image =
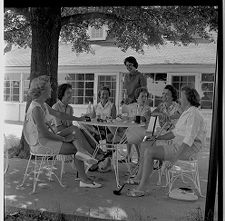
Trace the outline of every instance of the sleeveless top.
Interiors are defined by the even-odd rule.
[[[111,112],[113,105],[114,104],[110,101],[109,101],[103,106],[101,102],[99,102],[96,106],[95,104],[94,109],[97,117],[97,115],[100,115],[103,120],[105,117],[109,117],[111,116]]]
[[[47,105],[48,104],[44,103],[45,109],[45,111],[42,107],[38,102],[34,101],[32,101],[29,107],[25,116],[24,126],[23,129],[23,133],[26,140],[29,145],[34,146],[39,143],[38,140],[38,131],[37,126],[34,121],[32,113],[33,113],[33,109],[36,107],[40,107],[43,110],[44,114],[44,119],[45,123],[52,125],[51,124],[52,119],[53,121],[53,117],[49,114],[48,110]]]

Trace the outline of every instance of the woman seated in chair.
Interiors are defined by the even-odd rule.
[[[195,89],[185,86],[181,90],[181,105],[183,112],[176,124],[174,129],[163,135],[158,136],[157,139],[155,137],[151,137],[150,141],[143,142],[141,145],[144,151],[142,152],[141,157],[142,158],[138,173],[135,178],[130,180],[132,184],[138,184],[137,188],[127,193],[127,195],[133,197],[137,197],[144,196],[149,185],[149,179],[153,171],[153,160],[165,160],[174,162],[178,160],[190,160],[196,158],[197,153],[201,150],[204,137],[204,121],[198,109],[200,105],[200,98],[198,93]],[[158,145],[156,140],[170,140],[173,139],[173,143],[162,145]]]
[[[99,90],[98,95],[99,100],[100,98],[100,102],[96,105],[93,108],[93,112],[89,114],[89,117],[103,120],[110,119],[115,119],[117,113],[115,104],[113,103],[109,100],[110,94],[110,90],[108,87],[104,86]],[[96,140],[98,141],[101,139],[106,139],[108,142],[108,137],[110,137],[111,131],[112,133],[111,128],[99,127],[100,135],[98,132],[97,128],[93,127],[94,128],[89,127],[86,129],[89,129],[92,133]],[[111,170],[111,163],[110,158],[107,158],[103,164],[104,164],[104,166],[99,168],[99,171],[102,172],[107,172]],[[96,131],[96,133],[93,133],[93,131]]]
[[[53,131],[50,131],[47,125],[49,125],[49,119],[52,119],[51,115],[55,117],[63,120],[76,121],[84,120],[84,117],[77,117],[69,115],[70,114],[60,112],[53,109],[44,102],[51,97],[51,86],[49,76],[45,75],[32,79],[28,93],[32,100],[27,112],[28,120],[32,122],[33,133],[32,137],[36,138],[36,141],[31,143],[30,147],[32,152],[42,154],[40,153],[46,154],[45,153],[49,152],[56,155],[60,154],[65,155],[70,155],[74,154],[76,156],[74,159],[74,163],[79,173],[79,177],[81,178],[80,187],[84,187],[97,188],[103,186],[95,182],[85,174],[83,161],[85,158],[88,163],[95,163],[96,160],[92,158],[85,154],[80,153],[77,157],[78,150],[77,152],[78,147],[83,152],[83,147],[73,143],[77,135],[72,134],[66,135],[61,134],[61,135],[53,133]]]
[[[142,141],[145,135],[146,135],[146,131],[148,127],[151,115],[151,109],[149,105],[147,103],[149,95],[148,89],[144,87],[140,87],[135,90],[135,96],[136,102],[128,105],[123,105],[122,113],[128,113],[128,116],[134,117],[138,115],[142,118],[140,119],[142,123],[145,123],[145,126],[140,128],[135,129],[133,128],[127,131],[126,135],[127,137],[128,142],[127,147],[127,157],[130,162],[131,147],[133,143],[134,144],[135,144],[136,151],[138,155],[138,161],[140,157],[139,145]]]
[[[166,122],[168,124],[164,127],[164,131],[170,130],[174,128],[176,123],[182,112],[182,110],[180,104],[178,103],[177,96],[177,92],[175,88],[171,85],[166,85],[163,91],[162,96],[162,101],[158,106],[152,113],[152,116],[158,116],[159,118],[159,124],[161,128]]]
[[[76,146],[81,149],[83,154],[84,153],[88,155],[93,154],[96,145],[93,142],[84,131],[83,131],[78,127],[74,125],[73,124],[71,120],[64,120],[57,118],[55,118],[55,124],[56,130],[58,135],[65,136],[69,135],[73,133],[75,138],[73,142],[74,142],[75,146]],[[54,104],[52,108],[57,111],[64,113],[66,113],[72,116],[73,116],[73,107],[70,105],[72,97],[72,87],[70,84],[64,83],[65,84],[61,84],[58,88],[58,99],[57,103]],[[100,160],[104,155],[103,151],[100,155],[100,149],[98,152],[99,153],[96,157]],[[83,150],[82,149],[84,146],[85,150]]]

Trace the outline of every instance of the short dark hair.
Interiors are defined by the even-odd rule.
[[[64,95],[66,90],[69,88],[73,89],[72,88],[72,85],[67,83],[65,83],[58,86],[58,99],[61,101]]]
[[[199,94],[196,89],[189,87],[191,86],[186,86],[186,85],[182,87],[181,90],[182,91],[184,91],[187,99],[192,106],[199,107],[200,105],[200,98]]]
[[[171,85],[166,85],[164,89],[165,89],[169,90],[172,94],[173,101],[176,101],[176,103],[178,98],[177,91],[178,90],[174,89],[176,88]]]
[[[126,57],[124,61],[124,65],[126,65],[126,62],[132,63],[135,68],[137,69],[138,67],[138,63],[136,59],[132,56],[128,56],[130,57]]]
[[[149,97],[149,93],[147,88],[145,87],[140,87],[136,89],[134,95],[136,100],[137,100],[141,92],[147,93],[147,97]]]
[[[110,91],[109,87],[105,86],[104,86],[102,87],[101,88],[98,92],[98,96],[100,99],[101,93],[101,91],[106,90],[107,90],[109,94],[109,98],[111,94]]]

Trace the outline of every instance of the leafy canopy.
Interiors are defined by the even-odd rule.
[[[108,37],[114,39],[114,44],[122,50],[125,51],[130,48],[138,52],[143,52],[143,45],[157,46],[162,45],[169,41],[175,44],[181,44],[186,45],[195,41],[194,35],[204,39],[212,40],[211,31],[217,31],[218,11],[216,6],[139,6],[118,7],[114,6],[112,7],[75,7],[71,8],[67,7],[61,8],[61,23],[60,42],[72,43],[72,50],[78,53],[91,51],[90,43],[88,33],[88,26],[94,26],[97,28],[104,24],[108,25]],[[7,43],[17,45],[20,47],[31,47],[31,39],[32,37],[30,23],[30,12],[29,8],[6,8],[4,14],[4,39]]]

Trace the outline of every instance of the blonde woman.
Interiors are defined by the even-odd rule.
[[[30,88],[28,92],[32,99],[32,101],[29,107],[26,115],[28,119],[32,124],[32,130],[26,132],[27,136],[32,139],[30,147],[33,153],[43,153],[51,152],[52,154],[56,154],[69,155],[73,154],[76,156],[77,151],[77,147],[73,144],[74,138],[74,133],[66,136],[56,134],[49,130],[48,125],[50,119],[51,121],[52,116],[63,120],[78,121],[84,120],[84,117],[77,117],[64,113],[62,113],[51,108],[45,101],[51,97],[51,86],[49,76],[43,75],[33,79],[30,85]],[[80,158],[81,154],[80,156],[74,159],[74,163],[79,173],[79,177],[81,178],[80,187],[96,188],[103,186],[95,182],[88,177],[85,173],[84,168],[84,164]],[[90,158],[89,163],[93,160]],[[26,131],[26,124],[24,128]]]

